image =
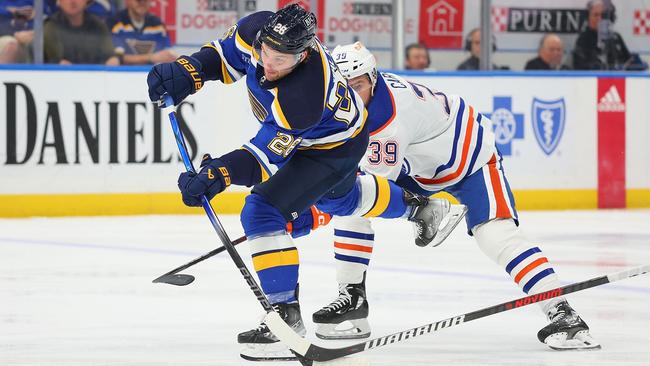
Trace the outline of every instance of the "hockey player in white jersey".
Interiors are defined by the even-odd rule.
[[[389,73],[377,74],[375,57],[362,44],[358,43],[334,48],[332,55],[351,86],[363,99],[368,111],[370,142],[365,158],[360,161],[363,171],[393,180],[408,190],[425,195],[443,191],[450,193],[468,208],[466,219],[469,235],[474,236],[480,249],[491,259],[504,269],[527,295],[542,292],[561,286],[557,276],[547,258],[538,246],[530,242],[518,229],[518,219],[513,197],[501,164],[502,159],[496,148],[490,121],[459,96],[443,94]],[[365,273],[373,250],[374,234],[369,219],[354,217],[338,217],[335,226],[334,248],[337,265],[338,298],[312,315],[318,327],[316,335],[324,339],[362,338],[370,335],[370,327],[367,321],[368,305],[365,289]],[[588,326],[569,305],[565,298],[559,297],[540,304],[550,323],[538,332],[538,339],[554,349],[595,349],[601,347],[590,335]],[[375,197],[363,197],[371,201]]]

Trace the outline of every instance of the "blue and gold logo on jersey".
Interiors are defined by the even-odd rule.
[[[261,122],[265,120],[269,113],[264,106],[255,96],[251,91],[252,90],[248,89],[249,103],[250,101],[251,108],[254,115],[257,119]]]
[[[532,105],[532,122],[536,140],[546,155],[550,155],[557,147],[560,141],[564,129],[566,110],[564,98],[548,101],[534,98]]]
[[[222,36],[222,40],[224,40],[234,35],[237,28],[237,24],[233,24]]]

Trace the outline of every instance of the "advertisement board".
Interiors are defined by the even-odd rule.
[[[0,216],[20,216],[39,214],[150,213],[184,212],[177,193],[176,180],[178,173],[183,170],[166,117],[147,99],[146,70],[113,71],[46,68],[42,70],[0,70],[0,97],[3,107],[0,117],[0,202]],[[650,131],[644,118],[650,111],[644,96],[650,92],[650,77],[613,78],[580,74],[551,77],[521,73],[462,76],[410,73],[405,76],[410,80],[447,93],[460,95],[491,122],[506,173],[521,208],[650,207]],[[213,81],[178,107],[178,115],[187,138],[190,151],[196,162],[205,152],[217,156],[238,148],[255,134],[259,126],[250,110],[244,84],[226,85]],[[233,187],[219,199],[231,200],[227,207],[241,207],[245,187]],[[113,209],[117,199],[113,195],[121,195],[119,201],[148,202],[148,207]],[[86,198],[68,206],[57,203],[61,195],[72,199],[80,195]],[[84,201],[88,208],[80,212],[73,209]]]
[[[79,72],[55,72],[34,71],[3,74],[0,98],[7,109],[1,118],[3,128],[0,132],[3,179],[0,188],[0,194],[131,192],[170,192],[176,190],[174,177],[182,168],[167,119],[155,105],[148,100],[146,85],[146,72],[84,72],[84,78],[78,78]],[[188,146],[193,157],[213,150],[227,151],[238,147],[257,129],[241,87],[230,88],[228,93],[219,92],[216,83],[207,86],[201,93],[190,97],[178,109],[178,115],[188,140]],[[52,85],[65,85],[65,88],[53,88]]]

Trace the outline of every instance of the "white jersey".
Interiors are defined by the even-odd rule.
[[[373,98],[368,107],[368,119],[370,131],[370,141],[367,153],[361,163],[362,170],[395,181],[400,173],[414,177],[420,186],[428,191],[439,191],[458,182],[462,179],[478,170],[490,160],[496,151],[494,134],[491,129],[491,122],[466,103],[461,97],[433,91],[425,86],[410,82],[399,76],[388,73],[381,73],[378,78]]]

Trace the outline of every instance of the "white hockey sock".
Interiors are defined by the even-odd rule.
[[[473,233],[481,250],[491,259],[505,269],[519,287],[528,294],[534,294],[550,290],[561,286],[557,275],[544,254],[539,247],[530,243],[511,219],[490,221],[473,229]],[[549,308],[558,302],[563,300],[563,296],[538,303],[546,315]]]
[[[374,242],[374,232],[371,226],[370,220],[360,217],[335,217],[334,229],[334,249],[336,262],[337,276],[338,283],[351,284],[357,284],[363,282],[363,276],[368,266],[372,253]]]

